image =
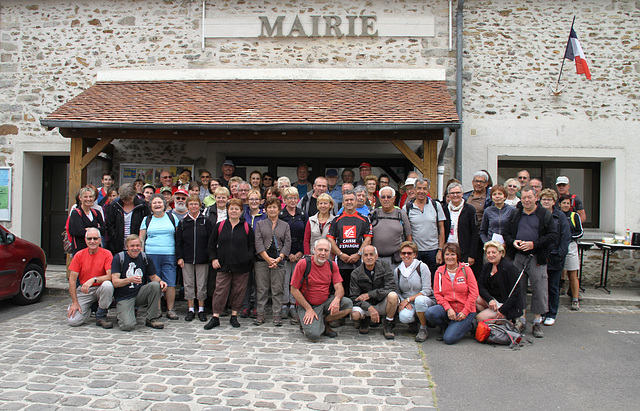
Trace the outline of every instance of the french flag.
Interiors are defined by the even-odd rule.
[[[576,66],[577,74],[584,74],[589,81],[591,78],[591,76],[588,65],[586,61],[584,53],[576,34],[573,28],[571,28],[569,39],[565,53],[564,58],[569,59],[576,62]]]

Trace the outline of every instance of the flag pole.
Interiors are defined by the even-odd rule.
[[[557,81],[555,94],[559,94],[558,87],[559,89],[559,84],[564,65],[566,58],[565,59],[566,54],[566,50],[568,49],[571,39],[571,32],[573,29],[576,17],[574,14],[569,36],[565,50],[565,53],[562,58],[562,62],[561,69],[559,73],[558,79]]]

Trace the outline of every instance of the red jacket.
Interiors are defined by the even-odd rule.
[[[434,293],[437,303],[443,307],[446,311],[451,308],[457,313],[462,312],[466,315],[477,312],[475,304],[479,294],[477,283],[474,275],[468,264],[460,262],[453,281],[451,281],[445,265],[440,266],[436,271],[434,278]]]

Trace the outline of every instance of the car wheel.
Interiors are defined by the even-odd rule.
[[[44,270],[39,265],[34,264],[27,265],[20,281],[19,292],[14,298],[15,302],[21,305],[36,303],[41,299],[45,286]]]

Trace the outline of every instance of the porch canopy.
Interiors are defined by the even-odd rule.
[[[108,145],[115,139],[238,141],[298,142],[302,144],[313,141],[390,141],[426,176],[435,182],[437,159],[437,140],[448,139],[449,132],[460,127],[460,122],[444,80],[393,80],[231,79],[197,80],[99,81],[40,121],[48,129],[58,128],[63,137],[71,138],[70,171],[70,192],[76,192],[84,183],[82,170]],[[424,143],[419,157],[403,140],[420,140]]]

